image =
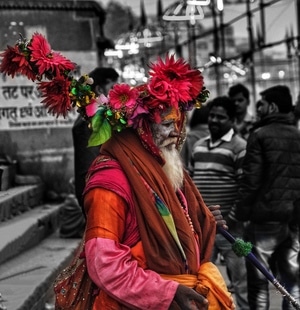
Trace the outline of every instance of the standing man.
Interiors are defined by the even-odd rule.
[[[99,147],[87,147],[89,138],[91,134],[91,128],[89,128],[87,122],[79,115],[74,124],[72,130],[73,141],[74,151],[74,160],[75,182],[75,194],[78,202],[81,207],[83,206],[82,194],[85,184],[85,177],[89,167],[92,162],[99,153]],[[98,67],[89,73],[89,77],[93,79],[93,83],[91,86],[91,90],[98,96],[101,94],[107,95],[108,92],[115,83],[117,83],[119,76],[118,72],[114,69],[109,67]]]
[[[228,95],[232,100],[236,106],[236,118],[234,124],[234,128],[237,133],[240,134],[243,138],[247,140],[250,131],[256,119],[249,113],[250,96],[248,88],[242,84],[239,83],[234,85],[229,88]]]
[[[208,123],[208,115],[209,111],[208,106],[209,102],[200,108],[194,109],[192,114],[188,125],[189,129],[186,136],[186,139],[181,150],[181,154],[184,165],[187,170],[191,173],[191,169],[190,165],[191,161],[191,155],[194,144],[200,139],[207,136],[209,134]]]
[[[299,302],[300,298],[299,287],[299,239],[297,231],[299,227],[299,220],[297,221],[297,211],[300,194],[300,133],[294,124],[294,119],[292,111],[292,99],[289,88],[285,86],[279,85],[265,90],[261,94],[260,104],[257,108],[261,119],[249,137],[243,167],[243,176],[239,193],[240,200],[237,206],[235,216],[239,221],[249,221],[245,233],[245,239],[253,244],[253,252],[265,266],[271,268],[270,264],[272,260],[272,266],[276,266],[276,275],[284,285],[288,292]],[[268,280],[251,264],[247,261],[248,289],[248,298],[251,309],[269,310],[269,297]],[[283,310],[294,308],[284,299],[282,305]]]
[[[98,156],[90,167],[84,194],[84,204],[87,220],[85,240],[85,252],[88,271],[91,278],[99,289],[92,309],[187,309],[235,309],[222,277],[216,277],[218,273],[214,265],[210,262],[216,227],[216,221],[204,203],[200,194],[181,164],[179,150],[183,140],[185,112],[195,104],[203,86],[203,79],[199,70],[194,70],[182,59],[175,60],[175,56],[167,56],[165,63],[161,58],[150,66],[150,78],[147,83],[134,88],[126,84],[117,84],[110,90],[108,100],[100,108],[102,125],[95,128],[102,145]],[[102,130],[103,126],[112,131]],[[211,283],[210,277],[215,278]]]
[[[221,210],[222,214],[228,222],[231,233],[236,237],[242,237],[243,231],[243,223],[234,221],[228,218],[229,213],[236,203],[238,184],[242,171],[241,166],[245,153],[246,145],[246,141],[242,138],[233,130],[236,108],[231,99],[226,96],[222,96],[212,100],[209,106],[208,122],[209,132],[209,136],[199,140],[195,143],[192,154],[193,180],[198,189],[200,190],[204,200],[207,205],[221,205]],[[214,260],[216,260],[218,252],[224,257],[226,266],[236,297],[238,309],[244,310],[249,309],[247,298],[247,283],[245,262],[244,258],[240,258],[233,252],[231,244],[221,235],[217,233],[214,248]]]
[[[82,236],[85,226],[85,221],[83,213],[83,199],[82,195],[85,185],[85,177],[90,165],[99,153],[99,146],[87,147],[90,136],[92,131],[87,122],[79,115],[75,121],[72,130],[72,134],[74,150],[74,178],[70,183],[71,194],[67,198],[61,212],[60,229],[60,236],[63,238]],[[108,67],[98,67],[89,73],[89,78],[92,79],[91,89],[97,97],[101,94],[107,95],[110,88],[117,82],[119,75],[115,69]]]

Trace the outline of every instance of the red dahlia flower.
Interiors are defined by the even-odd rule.
[[[42,101],[48,109],[48,113],[58,116],[62,115],[62,116],[66,117],[67,113],[71,110],[72,106],[69,94],[69,89],[71,82],[67,79],[62,76],[58,76],[53,79],[49,82],[40,82],[38,88],[41,92],[44,98]]]
[[[123,108],[127,109],[126,110],[134,108],[136,104],[137,99],[139,95],[139,93],[136,88],[132,88],[127,84],[115,84],[111,90],[109,92],[109,99],[111,108],[115,110],[119,110]]]
[[[74,69],[76,65],[69,60],[57,52],[52,51],[50,45],[43,35],[35,33],[32,38],[29,48],[31,51],[31,61],[36,63],[37,68],[38,66],[39,74],[42,75],[45,73],[50,72],[56,76],[60,75],[64,71],[70,71]]]
[[[176,61],[174,55],[170,56],[166,56],[165,64],[161,58],[160,58],[156,64],[151,64],[149,73],[151,77],[149,85],[149,90],[153,96],[157,96],[158,94],[157,90],[161,89],[162,85],[167,83],[168,86],[164,85],[168,99],[170,105],[177,107],[179,102],[183,103],[187,103],[192,100],[194,100],[201,91],[203,84],[203,79],[201,75],[198,70],[191,69],[190,65],[181,58]]]
[[[0,71],[4,73],[5,74],[9,75],[13,78],[18,73],[26,76],[27,78],[32,80],[32,81],[36,80],[36,75],[32,68],[30,63],[28,61],[24,52],[20,51],[18,45],[14,47],[8,46],[6,50],[2,53],[0,55],[2,57],[2,61],[0,67]]]

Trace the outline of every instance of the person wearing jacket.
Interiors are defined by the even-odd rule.
[[[283,85],[278,85],[267,89],[261,93],[261,100],[257,109],[260,119],[249,136],[243,166],[243,175],[239,192],[239,201],[236,207],[235,214],[231,213],[230,218],[247,222],[245,233],[245,239],[253,244],[253,252],[262,263],[274,273],[283,284],[289,293],[299,302],[299,263],[298,259],[299,251],[299,220],[296,221],[297,205],[300,195],[300,131],[295,127],[292,111],[292,99],[289,88]],[[248,301],[251,309],[269,310],[269,301],[268,280],[251,263],[247,262]],[[286,300],[282,301],[282,309],[293,309]]]

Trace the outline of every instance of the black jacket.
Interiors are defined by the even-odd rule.
[[[237,204],[235,218],[242,221],[251,221],[255,223],[276,222],[290,222],[295,216],[297,202],[300,198],[300,131],[295,127],[293,117],[288,114],[283,114],[277,113],[269,115],[259,122],[248,138],[246,153],[244,160],[243,167],[244,174],[242,178],[239,194],[240,202]]]

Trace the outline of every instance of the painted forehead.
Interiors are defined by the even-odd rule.
[[[162,122],[167,121],[171,121],[178,122],[181,118],[181,112],[179,110],[172,107],[168,109],[162,113]]]

